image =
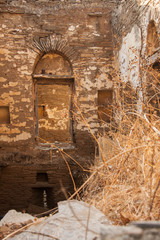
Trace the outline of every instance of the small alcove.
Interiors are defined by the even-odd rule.
[[[113,90],[111,89],[106,89],[104,90],[98,90],[98,118],[102,121],[108,123],[106,122],[110,122],[112,117],[113,111],[112,107],[113,103]]]
[[[9,124],[10,122],[10,117],[9,106],[0,106],[0,124]]]
[[[38,172],[36,178],[36,182],[48,182],[48,174],[45,172]]]

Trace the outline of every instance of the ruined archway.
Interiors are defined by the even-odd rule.
[[[38,142],[45,143],[71,143],[73,140],[72,116],[71,112],[72,104],[73,80],[72,69],[70,62],[65,58],[61,55],[56,53],[51,52],[43,55],[37,64],[34,73],[33,77],[35,82],[35,106],[36,128],[36,134]]]

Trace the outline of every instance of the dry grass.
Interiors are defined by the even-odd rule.
[[[157,70],[148,69],[148,74],[149,84],[146,84],[146,87],[141,89],[143,97],[143,99],[139,97],[138,93],[128,84],[121,85],[117,82],[121,88],[118,95],[117,104],[115,104],[118,121],[113,120],[110,124],[110,131],[98,139],[101,146],[102,152],[100,157],[96,159],[95,165],[91,166],[91,172],[90,180],[85,188],[83,199],[87,202],[94,205],[99,209],[104,212],[107,217],[116,224],[126,224],[131,221],[140,220],[156,220],[160,219],[160,149],[160,131],[159,102],[160,90]],[[148,85],[149,90],[146,89]]]

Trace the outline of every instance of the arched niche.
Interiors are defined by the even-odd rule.
[[[148,55],[152,55],[154,52],[159,46],[159,38],[157,32],[156,26],[154,21],[150,21],[149,26],[148,24],[147,37],[147,53]]]
[[[48,53],[42,56],[42,57],[37,64],[35,69],[34,74],[48,74],[58,76],[71,76],[72,74],[71,64],[70,64],[68,60],[65,59],[65,58],[58,54],[52,53]]]
[[[38,142],[45,144],[62,143],[72,143],[73,139],[72,116],[72,98],[73,86],[74,80],[72,74],[72,68],[70,62],[66,58],[59,54],[55,53],[45,53],[41,58],[36,65],[33,76],[34,81],[35,85],[35,105],[36,127],[36,134]]]

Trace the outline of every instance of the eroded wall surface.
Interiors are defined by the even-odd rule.
[[[98,90],[113,90],[113,80],[111,76],[113,57],[113,48],[111,18],[111,9],[115,7],[116,1],[71,1],[10,1],[0,0],[0,108],[3,118],[0,124],[0,144],[1,148],[0,157],[1,172],[0,177],[1,184],[0,189],[0,213],[3,213],[12,207],[19,209],[26,208],[30,204],[42,205],[44,189],[54,201],[49,207],[55,206],[56,202],[65,198],[63,188],[67,194],[72,193],[75,188],[71,177],[72,173],[78,187],[81,183],[84,166],[89,164],[94,159],[95,147],[95,141],[91,133],[96,134],[101,127],[101,122],[98,116]],[[52,87],[39,85],[39,113],[37,107],[36,85],[40,80],[40,74],[44,81],[52,81]],[[59,142],[58,149],[55,142],[51,145],[42,146],[38,138],[44,138],[50,143],[53,134]],[[38,172],[44,175],[48,174],[48,181],[36,186],[36,177]],[[61,88],[59,83],[65,81],[64,76],[72,85],[72,99],[67,98],[70,89],[64,84]],[[57,111],[54,105],[61,94],[65,101],[58,101]],[[45,66],[44,61],[50,57],[50,65]],[[44,137],[48,130],[51,135]],[[71,168],[71,174],[67,165],[66,160]],[[56,54],[60,64],[56,64]],[[72,117],[67,109],[68,105],[71,111]],[[59,144],[65,141],[71,144]],[[49,98],[49,104],[44,103]],[[58,123],[58,132],[55,127]],[[56,81],[56,86],[54,89],[54,81]]]
[[[113,18],[115,22],[114,27],[118,37],[117,40],[118,49],[117,54],[118,63],[122,81],[125,82],[129,81],[135,89],[141,87],[142,82],[146,83],[144,77],[142,73],[142,67],[148,64],[152,64],[160,59],[160,52],[159,48],[160,46],[158,38],[160,39],[160,29],[159,25],[160,19],[160,5],[158,1],[147,1],[143,0],[139,1],[136,0],[132,1],[128,1],[118,5]],[[150,52],[148,50],[149,45],[148,38],[149,33],[148,30],[149,26],[153,21],[154,26],[157,37],[157,42]],[[151,45],[154,44],[154,37],[152,33],[152,36],[149,41]]]
[[[154,20],[157,30],[158,37],[160,32],[159,24],[159,9],[150,5],[146,7],[141,1],[108,1],[96,0],[56,1],[46,0],[40,1],[0,0],[0,113],[3,117],[0,123],[0,142],[1,146],[0,161],[1,170],[0,175],[1,182],[0,199],[3,212],[12,206],[17,207],[21,206],[26,208],[29,203],[42,205],[42,201],[35,203],[36,195],[42,200],[43,190],[47,191],[51,198],[55,198],[55,203],[64,198],[63,185],[68,193],[73,191],[73,184],[69,168],[66,168],[66,158],[69,165],[73,165],[71,172],[77,180],[76,186],[80,185],[79,174],[82,178],[83,168],[94,159],[95,149],[95,140],[92,134],[97,135],[104,126],[98,112],[102,109],[107,115],[107,122],[112,115],[112,98],[114,98],[114,70],[120,71],[121,82],[130,81],[135,88],[141,87],[139,79],[140,59],[144,57],[147,50],[147,32],[150,21]],[[38,172],[48,176],[48,182],[43,184],[39,187],[35,186]],[[147,59],[152,63],[158,60],[159,50]],[[39,138],[46,138],[46,145],[41,145]],[[17,189],[12,202],[13,186]],[[21,195],[26,188],[25,199]],[[55,196],[56,192],[61,192],[60,197]],[[57,99],[62,97],[63,101],[58,100],[56,105]],[[66,98],[70,91],[70,99]],[[108,105],[108,110],[103,110]],[[36,189],[33,195],[32,189]],[[52,82],[51,87],[48,82]],[[56,142],[58,139],[58,147]]]
[[[1,124],[0,129],[1,134],[0,139],[2,145],[18,146],[33,147],[35,144],[35,127],[34,96],[34,85],[32,76],[36,65],[44,52],[38,50],[33,44],[34,37],[42,37],[55,34],[55,35],[64,39],[67,43],[66,49],[61,52],[65,57],[65,53],[71,51],[69,47],[73,48],[76,56],[70,59],[73,70],[74,86],[74,117],[73,115],[75,141],[78,143],[80,137],[82,139],[83,132],[85,132],[83,141],[85,137],[90,131],[80,116],[79,111],[80,110],[94,133],[96,133],[100,125],[98,118],[98,105],[97,107],[98,90],[112,88],[113,84],[112,79],[107,75],[111,67],[113,55],[112,32],[110,14],[110,10],[114,3],[107,4],[102,1],[94,2],[90,4],[86,1],[82,2],[72,3],[72,1],[66,5],[62,2],[58,3],[50,1],[36,1],[31,3],[27,2],[18,5],[19,1],[11,1],[4,4],[2,0],[0,11],[0,52],[1,56],[0,69],[1,74],[0,79],[1,87],[0,106],[9,106],[10,120],[10,124]]]

